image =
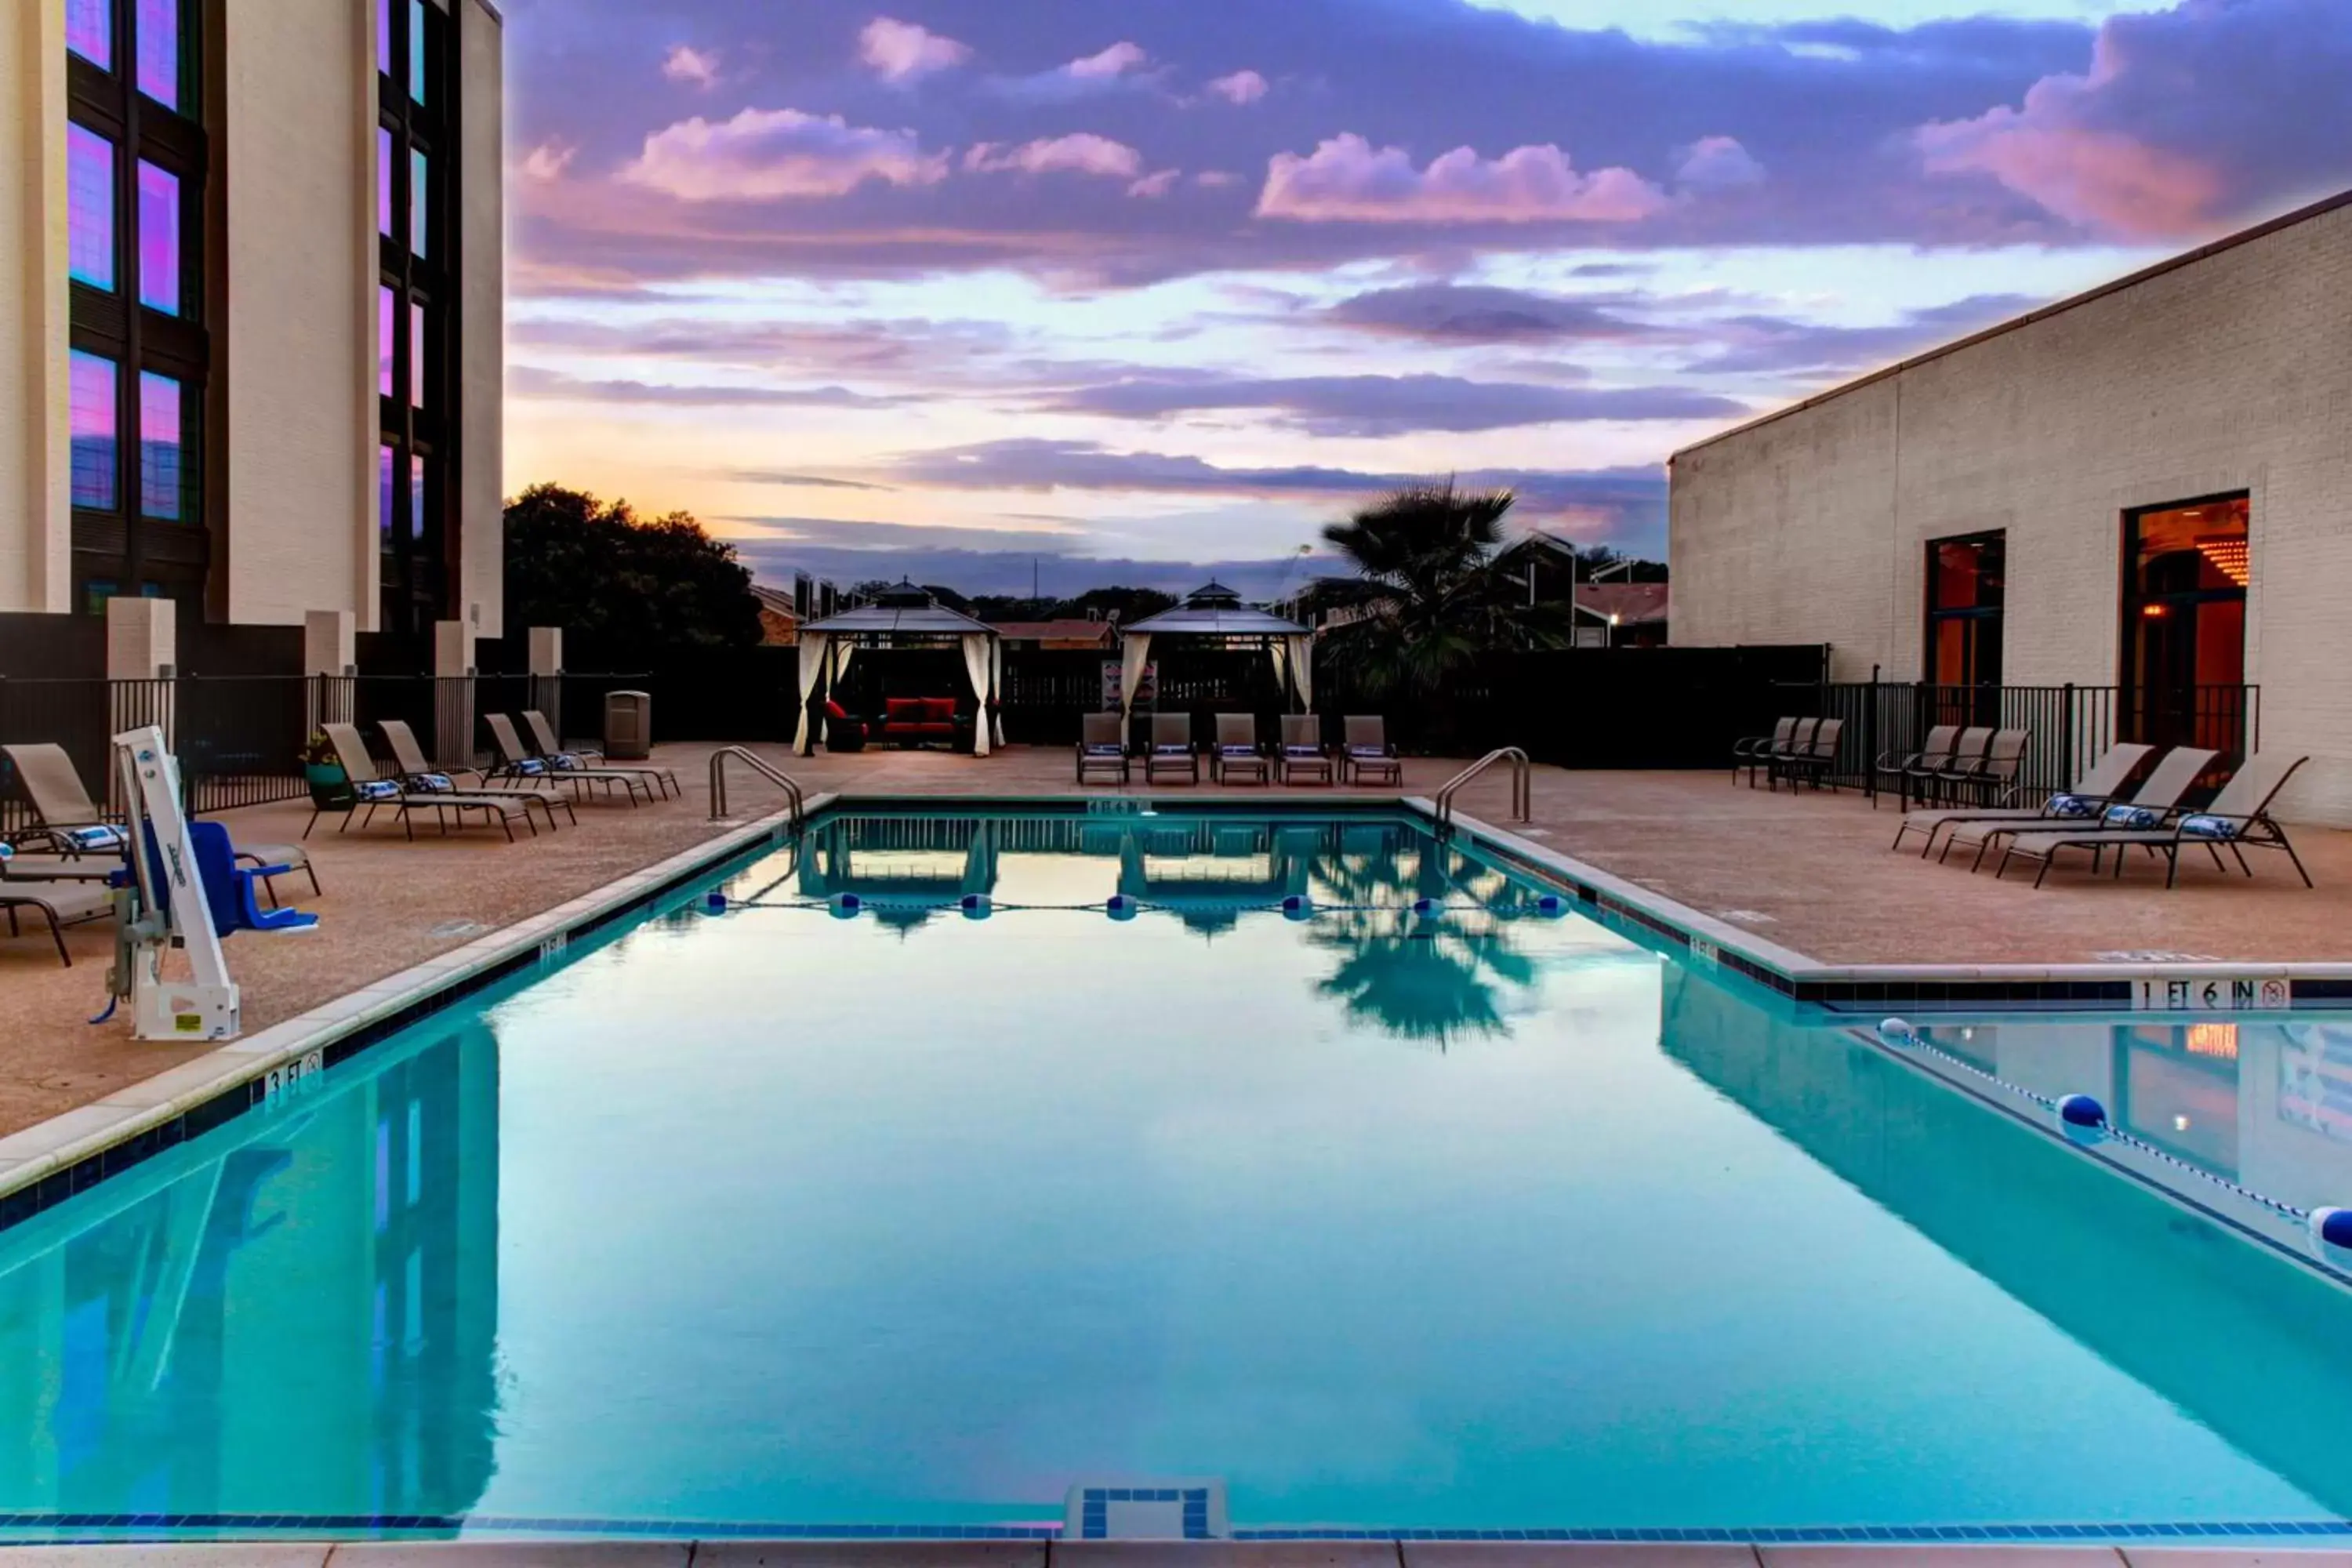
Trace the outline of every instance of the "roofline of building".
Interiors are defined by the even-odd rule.
[[[2347,190],[2165,259],[2145,268],[1906,358],[1792,404],[1755,417],[1677,449],[1667,459],[1668,468],[1683,457],[1902,374],[1916,367],[2138,286],[2155,279],[2352,205],[2352,190]]]

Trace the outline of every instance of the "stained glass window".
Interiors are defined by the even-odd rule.
[[[421,408],[425,405],[427,338],[425,308],[422,304],[412,302],[410,309],[411,348],[410,369],[412,401],[415,406]]]
[[[109,0],[66,0],[66,32],[68,49],[102,69],[111,69],[111,6]]]
[[[396,237],[394,183],[394,144],[392,131],[380,128],[378,132],[378,193],[379,233],[385,237]]]
[[[398,395],[396,381],[396,359],[398,320],[397,299],[394,289],[379,286],[379,389],[381,396],[393,397]]]
[[[75,508],[111,511],[118,504],[116,483],[117,428],[117,367],[114,362],[95,354],[76,351],[69,355],[69,408],[71,502]]]
[[[176,522],[184,516],[184,441],[182,419],[183,387],[176,379],[144,371],[140,377],[140,486],[142,516]]]
[[[106,138],[70,121],[67,127],[68,251],[70,278],[98,289],[110,290],[115,287],[114,144]]]
[[[180,0],[137,0],[135,42],[138,90],[167,108],[178,109],[180,97]]]
[[[426,155],[420,150],[412,150],[410,195],[411,213],[411,232],[410,249],[420,258],[428,256],[428,171]]]
[[[427,104],[426,32],[425,8],[423,0],[409,0],[408,58],[409,93],[414,101],[420,105]]]
[[[181,184],[177,176],[142,160],[138,168],[140,278],[139,295],[142,305],[167,314],[178,315],[182,306],[181,272]]]

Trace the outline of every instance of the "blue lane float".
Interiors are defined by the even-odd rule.
[[[2352,1251],[2352,1209],[2334,1206],[2322,1206],[2313,1210],[2307,1221],[2314,1239],[2326,1248]]]
[[[1129,921],[1134,919],[1139,911],[1139,906],[1135,900],[1122,893],[1113,894],[1105,903],[1106,913],[1114,921]]]
[[[836,919],[855,919],[864,907],[864,902],[860,896],[853,892],[843,892],[833,895],[828,900],[828,908]]]
[[[986,920],[992,911],[992,902],[988,895],[981,893],[966,893],[960,899],[960,908],[965,918],[972,920]]]
[[[1409,907],[1412,913],[1417,916],[1429,916],[1438,912],[1439,907],[1435,900],[1425,896],[1414,899]]]
[[[1876,1029],[1879,1039],[1889,1046],[1908,1046],[1916,1042],[1916,1034],[1911,1025],[1906,1020],[1899,1017],[1889,1017],[1881,1021]]]
[[[2105,1139],[2109,1128],[2108,1114],[2101,1101],[2089,1094],[2073,1093],[2063,1097],[2057,1101],[2056,1110],[2062,1131],[2072,1141],[2083,1143],[2097,1142]]]
[[[714,889],[706,893],[701,903],[702,911],[706,914],[714,916],[725,914],[729,908],[728,895],[722,890]]]
[[[1562,918],[1568,911],[1568,901],[1559,893],[1547,892],[1539,895],[1536,901],[1536,909],[1540,915],[1549,918]]]
[[[1285,896],[1281,902],[1281,910],[1286,919],[1296,921],[1310,920],[1315,912],[1312,901],[1307,896],[1294,893]]]

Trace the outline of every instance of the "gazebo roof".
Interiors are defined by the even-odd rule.
[[[928,593],[908,581],[883,594],[873,603],[803,625],[800,629],[803,635],[897,637],[957,637],[975,634],[995,636],[995,630],[987,624],[937,603]]]
[[[1213,581],[1188,595],[1181,605],[1126,626],[1126,632],[1151,636],[1187,634],[1228,637],[1304,637],[1309,628],[1265,610],[1243,604],[1237,592]]]

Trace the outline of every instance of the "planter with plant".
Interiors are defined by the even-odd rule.
[[[353,797],[351,782],[330,739],[321,731],[312,733],[299,754],[315,808],[323,810],[350,805]]]

